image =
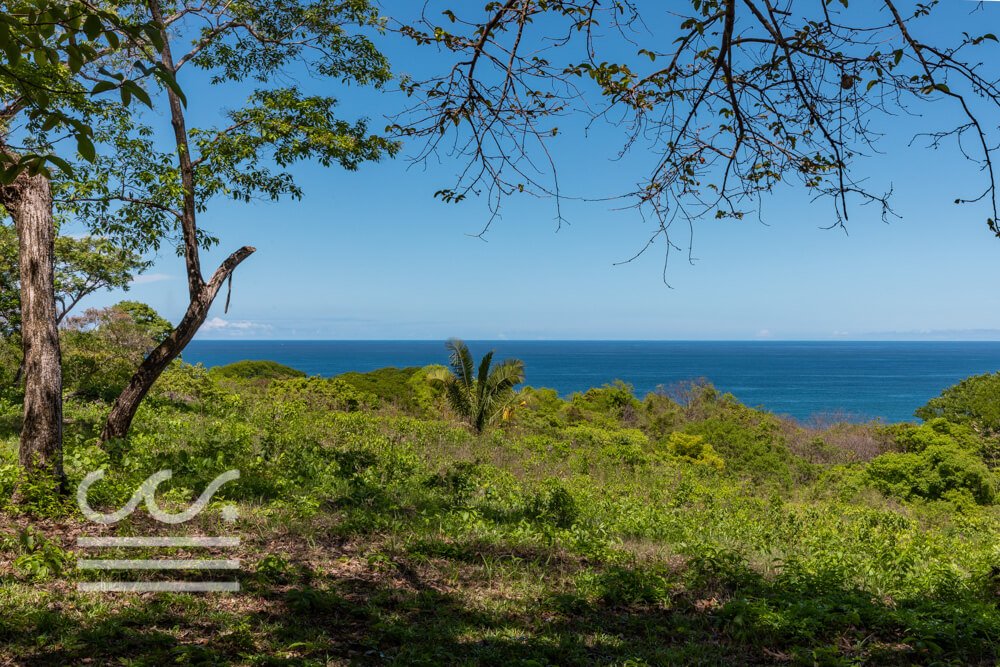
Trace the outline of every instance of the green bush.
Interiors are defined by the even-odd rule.
[[[666,441],[669,452],[674,456],[689,462],[720,470],[725,467],[725,462],[715,451],[713,447],[705,441],[703,437],[679,432],[675,432],[670,434]]]
[[[579,517],[580,511],[577,501],[569,490],[559,480],[548,480],[539,491],[535,493],[528,505],[528,514],[537,521],[558,528],[570,528]]]
[[[682,407],[668,396],[659,392],[654,392],[647,395],[642,402],[642,428],[653,438],[660,439],[684,423],[684,413]]]
[[[197,403],[209,408],[218,408],[225,401],[226,393],[214,380],[211,372],[201,365],[191,365],[175,359],[163,372],[154,385],[149,398],[152,403],[165,403],[188,407]]]
[[[395,406],[410,414],[426,416],[432,413],[443,393],[441,388],[428,381],[427,376],[430,371],[439,366],[409,367],[402,368],[388,367],[365,373],[349,372],[335,377],[364,394],[374,396],[383,404]]]
[[[605,426],[637,425],[641,404],[634,396],[632,386],[617,379],[614,383],[590,389],[582,393],[575,393],[570,398],[565,412],[571,423],[589,422]]]
[[[953,444],[930,444],[918,452],[892,453],[884,454],[870,461],[865,469],[864,476],[869,485],[888,495],[907,500],[921,499],[928,500],[942,500],[954,493],[967,493],[980,505],[992,504],[995,499],[995,483],[992,474],[983,462],[973,454]]]
[[[112,400],[118,396],[142,361],[158,344],[157,336],[162,335],[162,324],[151,323],[151,318],[163,321],[151,308],[133,302],[123,302],[123,305],[102,309],[89,309],[79,316],[68,318],[64,323],[61,339],[64,380],[64,389],[71,394],[87,400]]]
[[[311,408],[318,408],[351,412],[363,409],[371,409],[378,406],[380,400],[373,394],[362,391],[340,378],[309,377],[274,381],[268,389],[268,397],[275,400],[290,402],[300,402]]]
[[[896,444],[902,451],[918,453],[930,446],[953,446],[973,454],[984,461],[988,466],[993,467],[1000,463],[1000,439],[993,437],[982,437],[976,433],[971,425],[951,422],[943,418],[933,418],[926,423],[918,426],[907,424],[894,425],[887,429]]]
[[[568,428],[563,431],[563,435],[571,441],[576,448],[595,450],[614,462],[629,465],[637,465],[648,462],[647,450],[651,447],[649,439],[642,431],[635,429],[611,429],[588,425],[580,425]]]
[[[244,360],[223,366],[212,368],[209,374],[220,379],[247,380],[271,380],[297,378],[307,376],[304,372],[276,362],[263,360]]]
[[[758,481],[770,480],[790,485],[797,464],[804,463],[794,457],[784,443],[775,418],[744,408],[735,414],[707,418],[702,421],[690,422],[682,429],[685,433],[703,438],[725,462],[727,471],[740,475],[746,475]]]
[[[924,420],[943,418],[951,422],[969,425],[979,433],[987,436],[1000,434],[1000,372],[967,378],[947,389],[940,395],[915,411],[916,416]]]
[[[950,422],[942,418],[935,418],[922,425],[900,424],[889,427],[889,432],[894,441],[901,450],[905,452],[918,453],[930,446],[938,445],[947,446],[954,446],[967,451],[978,453],[982,450],[982,441],[971,428],[965,425]]]

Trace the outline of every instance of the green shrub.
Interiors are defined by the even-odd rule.
[[[590,389],[585,392],[573,394],[569,399],[566,414],[571,423],[588,422],[606,426],[637,425],[641,404],[634,396],[632,386],[617,379],[614,383]]]
[[[931,500],[943,500],[950,492],[967,492],[980,505],[992,504],[995,499],[995,484],[992,474],[983,462],[973,454],[953,444],[931,444],[918,452],[890,453],[875,458],[866,466],[864,475],[869,484],[883,493],[906,500],[920,499]]]
[[[546,388],[523,387],[519,393],[519,397],[524,404],[524,408],[514,412],[514,423],[526,430],[557,429],[566,426],[566,413],[567,403],[563,401],[555,390]]]
[[[101,309],[89,309],[79,316],[67,318],[61,337],[64,380],[64,389],[71,394],[87,400],[96,399],[110,401],[117,397],[142,361],[158,344],[157,337],[162,331],[162,326],[148,321],[150,317],[162,319],[150,308],[134,302],[123,302],[124,306]]]
[[[966,451],[978,453],[982,450],[983,442],[969,426],[950,422],[942,418],[935,418],[922,425],[900,424],[889,427],[889,432],[897,446],[904,452],[918,453],[930,446],[955,446]]]
[[[642,402],[642,427],[653,437],[659,439],[664,437],[671,431],[682,425],[684,421],[684,412],[680,405],[663,393],[654,392],[647,395]]]
[[[73,561],[72,554],[64,550],[57,544],[49,540],[41,533],[31,526],[20,530],[17,536],[0,539],[0,546],[4,550],[17,552],[18,554],[13,563],[13,570],[20,578],[34,582],[46,581],[63,573]]]
[[[920,452],[932,445],[953,446],[974,454],[991,467],[995,467],[1000,461],[1000,437],[981,437],[973,429],[971,425],[950,422],[943,418],[934,418],[921,425],[900,424],[889,427],[888,430],[897,446],[905,452]]]
[[[151,401],[188,407],[199,402],[207,407],[221,407],[227,394],[214,380],[210,372],[203,365],[193,365],[174,360],[164,371],[155,383],[150,395]]]
[[[414,375],[421,371],[421,367],[407,367],[403,368],[387,367],[368,372],[350,372],[341,374],[335,377],[360,392],[374,396],[386,403],[395,404],[407,410],[415,410],[419,408],[419,402],[414,385],[410,383]]]
[[[559,480],[548,480],[539,491],[535,493],[528,505],[528,514],[537,521],[558,528],[568,528],[574,524],[579,517],[580,511],[578,504],[571,492]]]
[[[670,434],[666,441],[669,452],[674,456],[692,463],[720,470],[725,467],[725,462],[715,451],[713,447],[705,441],[703,437],[679,432],[675,432]]]
[[[790,485],[793,471],[799,461],[793,457],[783,440],[776,418],[745,408],[733,415],[711,417],[703,421],[691,422],[684,427],[683,432],[702,437],[725,462],[727,470],[733,473],[749,476],[757,481],[770,480]]]
[[[596,450],[612,461],[629,465],[638,465],[648,461],[649,439],[643,432],[637,429],[623,429],[605,428],[589,425],[581,425],[568,428],[563,431],[563,435],[572,441],[575,447]]]
[[[967,424],[983,435],[1000,435],[1000,372],[968,378],[942,392],[940,396],[930,400],[927,404],[917,409],[914,415],[924,420],[943,418],[954,423]]]
[[[22,356],[20,342],[14,337],[0,337],[0,386],[7,387],[13,385]]]
[[[244,380],[271,380],[297,378],[307,376],[304,372],[276,362],[263,360],[245,360],[222,366],[213,368],[209,371],[212,376],[221,379]]]
[[[376,408],[379,403],[378,397],[373,394],[359,390],[341,378],[308,377],[274,381],[268,389],[268,397],[274,400],[293,402],[299,402],[313,409],[317,408],[330,410],[353,411]]]

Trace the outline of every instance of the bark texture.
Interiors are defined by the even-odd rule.
[[[52,196],[49,180],[43,175],[30,175],[24,171],[12,184],[0,187],[0,202],[14,221],[19,241],[19,261],[23,356],[25,388],[19,458],[22,469],[29,473],[50,474],[62,490],[66,490],[62,459],[62,382],[61,357],[57,325],[57,307],[54,289],[54,251],[55,227],[52,212]]]

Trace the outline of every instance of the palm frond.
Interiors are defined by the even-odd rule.
[[[515,359],[507,359],[497,364],[487,378],[487,390],[490,392],[495,392],[507,389],[511,389],[518,384],[524,382],[525,377],[523,360]]]
[[[487,390],[488,380],[490,373],[490,368],[494,352],[492,350],[484,355],[480,363],[477,378],[477,402],[482,403]]]
[[[427,372],[426,377],[428,381],[437,382],[446,382],[455,379],[451,371],[443,367],[436,367]]]
[[[474,423],[479,416],[473,414],[474,412],[469,393],[464,389],[456,379],[453,379],[446,384],[446,395],[450,404],[455,412],[461,417]]]
[[[445,346],[449,351],[449,365],[458,381],[468,390],[472,388],[475,382],[473,374],[473,359],[466,344],[461,339],[453,338],[447,341]]]

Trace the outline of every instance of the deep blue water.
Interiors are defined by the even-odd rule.
[[[879,418],[889,422],[911,420],[915,409],[947,387],[968,376],[1000,370],[1000,342],[732,342],[558,341],[467,341],[475,357],[495,348],[496,358],[517,357],[525,362],[528,385],[554,388],[564,395],[621,379],[633,385],[640,396],[656,387],[704,377],[745,403],[804,420],[816,415],[844,414],[856,420]],[[184,361],[214,366],[245,359],[270,359],[312,374],[329,376],[348,371],[366,371],[388,366],[414,366],[447,362],[442,341],[193,341],[184,353]]]

